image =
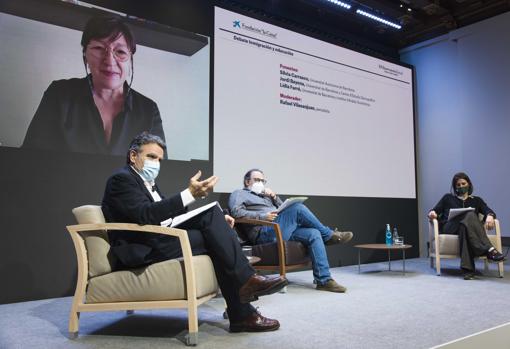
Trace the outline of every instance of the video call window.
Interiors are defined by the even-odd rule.
[[[182,160],[198,159],[209,160],[209,38],[204,36],[141,19],[120,15],[101,9],[59,1],[23,1],[7,0],[0,3],[0,39],[2,46],[0,53],[0,82],[2,89],[0,96],[0,146],[21,147],[34,149],[119,155],[123,156],[133,136],[143,131],[149,131],[163,136],[167,142],[169,159]],[[136,43],[136,53],[122,52],[129,46],[124,40],[91,40],[83,50],[81,43],[83,30],[88,20],[100,16],[116,17],[126,24]],[[120,102],[113,103],[107,98],[109,89],[117,92],[122,90]]]

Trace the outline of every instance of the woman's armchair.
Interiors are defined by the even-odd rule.
[[[449,234],[440,234],[439,231],[438,219],[433,219],[429,221],[429,255],[431,268],[434,268],[434,260],[435,262],[436,272],[439,277],[441,274],[441,258],[460,258],[459,247],[459,240],[457,235]],[[502,251],[502,245],[499,219],[495,219],[495,227],[492,231],[487,230],[487,235],[491,243],[498,251]],[[503,262],[498,262],[498,269],[499,275],[502,279],[504,275],[504,269]],[[488,262],[486,256],[482,256],[478,258],[482,258],[485,259],[485,270],[488,270]]]
[[[219,288],[212,263],[207,255],[193,256],[186,230],[150,225],[142,225],[122,223],[106,223],[100,206],[88,205],[72,209],[79,224],[67,226],[76,250],[78,269],[78,277],[69,320],[69,332],[71,337],[76,337],[78,333],[80,312],[89,311],[112,311],[125,310],[131,313],[137,309],[186,308],[188,312],[188,335],[186,339],[186,345],[197,345],[198,326],[197,307],[215,296]],[[155,233],[178,237],[183,253],[183,258],[160,262],[144,267],[128,270],[115,270],[116,261],[110,250],[108,234],[120,230],[138,231],[140,234]]]

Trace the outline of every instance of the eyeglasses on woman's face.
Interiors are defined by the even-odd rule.
[[[113,46],[95,40],[91,40],[91,41],[87,47],[88,52],[94,57],[98,59],[102,59],[106,57],[112,53],[114,58],[117,62],[125,62],[130,59],[132,54],[127,46],[113,42]]]

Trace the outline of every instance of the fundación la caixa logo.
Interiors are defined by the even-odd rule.
[[[268,37],[275,39],[277,38],[277,33],[266,30],[262,28],[250,25],[248,25],[244,23],[239,20],[234,20],[233,23],[233,28],[238,28],[242,30],[246,30],[255,33],[261,34]]]

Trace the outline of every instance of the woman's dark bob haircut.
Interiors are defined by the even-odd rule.
[[[82,49],[84,53],[91,40],[108,39],[114,41],[122,35],[126,40],[128,47],[133,55],[136,51],[136,42],[133,34],[121,17],[115,16],[97,16],[89,19],[84,28],[81,41]]]
[[[463,179],[467,181],[469,185],[469,188],[468,195],[471,195],[473,192],[473,185],[470,179],[466,173],[462,172],[459,172],[455,174],[452,179],[451,188],[452,193],[454,194],[456,193],[455,188],[456,190],[456,184],[458,180]]]

